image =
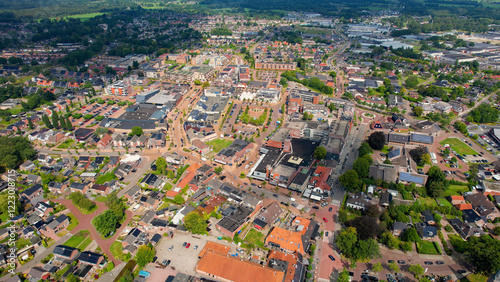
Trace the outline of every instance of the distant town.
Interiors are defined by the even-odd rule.
[[[283,17],[251,17],[235,14],[215,15],[141,9],[127,9],[80,20],[75,18],[1,23],[0,28],[0,235],[0,281],[239,281],[243,282],[360,281],[500,281],[500,124],[500,26],[491,23],[484,32],[461,31],[461,27],[435,31],[429,26],[440,21],[429,16],[406,17],[393,10],[371,11],[361,18],[347,19],[306,12],[289,12]]]

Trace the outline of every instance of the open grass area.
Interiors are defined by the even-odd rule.
[[[114,173],[110,172],[107,173],[98,177],[96,181],[96,184],[103,184],[112,180],[117,179],[116,175]]]
[[[419,200],[421,203],[422,204],[426,204],[430,205],[435,206],[437,205],[435,199],[428,197],[420,197]]]
[[[64,243],[62,244],[69,247],[77,248],[87,237],[88,237],[90,233],[86,230],[83,230],[74,235]]]
[[[99,16],[104,14],[105,13],[96,12],[95,13],[79,14],[75,15],[67,16],[67,18],[74,18],[79,19],[83,21],[85,21],[94,17]]]
[[[461,195],[461,194],[469,191],[469,187],[465,185],[450,185],[449,189],[445,191],[444,196]]]
[[[488,281],[488,277],[478,274],[473,273],[469,275],[461,280],[459,281],[466,282],[486,282]]]
[[[227,147],[232,144],[233,141],[232,140],[222,139],[216,139],[205,143],[208,145],[212,147],[214,152],[218,153],[219,152],[223,149]]]
[[[68,139],[66,140],[59,145],[58,144],[57,148],[62,149],[67,149],[71,147],[72,147],[72,146],[75,141],[72,139]]]
[[[244,240],[247,242],[256,246],[263,247],[264,245],[264,235],[256,230],[252,228],[248,233],[245,238]]]
[[[68,231],[70,231],[74,229],[79,223],[78,219],[71,213],[67,213],[69,214],[65,214],[68,216],[70,223],[66,229]]]
[[[78,247],[78,248],[80,251],[84,251],[87,246],[90,245],[90,244],[93,240],[91,236],[87,237]]]
[[[300,27],[296,29],[305,33],[309,33],[313,34],[324,35],[332,34],[332,30],[331,29],[315,28],[304,27]]]
[[[387,154],[389,151],[389,147],[388,146],[384,146],[382,150],[381,151],[382,153]]]
[[[437,202],[439,206],[445,206],[452,207],[452,205],[449,201],[444,198],[437,198],[436,201]]]
[[[79,207],[77,207],[82,213],[83,214],[87,215],[92,213],[96,211],[98,208],[98,206],[96,205],[90,210],[82,209]]]
[[[95,201],[100,202],[105,202],[107,199],[107,197],[103,196],[98,196],[95,200]]]
[[[440,254],[433,243],[434,242],[426,241],[422,240],[421,242],[417,243],[417,247],[418,253],[423,254]]]
[[[447,138],[439,143],[442,145],[449,145],[451,149],[462,155],[473,155],[478,154],[476,151],[471,148],[466,144],[457,138]]]
[[[116,241],[111,245],[110,250],[111,252],[114,257],[122,261],[127,261],[130,259],[130,255],[126,255],[123,253],[123,249],[122,244],[121,242]]]

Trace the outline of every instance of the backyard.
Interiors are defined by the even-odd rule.
[[[208,145],[212,147],[214,152],[217,153],[221,151],[223,149],[227,147],[233,142],[232,140],[220,139],[216,139],[205,143]]]
[[[465,185],[450,185],[449,189],[446,190],[444,194],[444,196],[460,195],[464,193],[469,191],[469,187]]]
[[[264,241],[263,239],[264,235],[256,230],[252,228],[248,233],[245,238],[244,240],[250,244],[252,244],[256,246],[263,247],[264,245]]]
[[[111,245],[110,250],[111,252],[114,257],[122,261],[127,261],[130,259],[130,255],[128,254],[124,255],[123,250],[122,243],[117,241],[116,241]]]
[[[457,138],[447,138],[439,143],[444,146],[449,145],[451,149],[461,155],[473,155],[478,154],[476,151],[471,148],[466,144]]]

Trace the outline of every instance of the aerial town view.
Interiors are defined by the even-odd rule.
[[[231,282],[428,281],[500,282],[500,2],[485,0],[368,1],[282,0],[138,0],[64,1],[0,0],[0,281]]]

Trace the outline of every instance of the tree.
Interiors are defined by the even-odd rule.
[[[167,164],[166,160],[162,157],[158,157],[156,160],[155,164],[156,164],[157,171],[162,174],[166,174]]]
[[[386,140],[385,134],[382,132],[378,131],[371,134],[368,139],[368,143],[372,149],[377,150],[382,150],[384,147]]]
[[[479,170],[478,169],[478,165],[476,164],[470,164],[469,167],[469,174],[468,181],[470,182],[474,182],[477,178]]]
[[[424,111],[422,107],[418,106],[417,106],[413,108],[413,112],[417,117],[421,117]]]
[[[199,80],[194,80],[194,84],[200,86],[198,85],[202,85],[202,82]]]
[[[66,126],[67,130],[71,131],[72,129],[73,131],[73,127],[72,124],[69,119],[69,117],[66,117]]]
[[[479,123],[494,123],[498,121],[500,113],[500,110],[497,109],[491,106],[487,103],[483,103],[473,110],[471,111],[470,116],[474,122]]]
[[[372,271],[377,273],[383,270],[382,264],[379,262],[380,263],[375,263],[372,267]]]
[[[424,146],[420,146],[416,148],[409,151],[409,153],[412,158],[418,165],[422,166],[428,163],[430,164],[430,154],[429,156],[428,151]]]
[[[217,175],[221,175],[221,174],[223,171],[223,167],[219,166],[215,168],[214,171]]]
[[[70,109],[68,105],[67,106],[66,104],[65,109],[68,115],[69,113],[70,115]]]
[[[466,252],[470,261],[474,266],[477,272],[483,273],[488,276],[496,272],[500,269],[500,241],[488,235],[484,235],[480,237],[470,237],[468,241],[465,245],[466,247]]]
[[[337,281],[340,282],[350,282],[351,280],[349,274],[349,273],[344,267],[344,270],[343,271],[339,273],[339,276]]]
[[[379,232],[380,229],[376,218],[369,216],[363,215],[365,216],[357,217],[347,222],[346,223],[347,226],[353,227],[356,229],[358,238],[362,240],[365,240],[370,238],[374,238],[379,235],[380,231]]]
[[[409,242],[420,242],[421,240],[421,239],[418,234],[416,229],[413,227],[404,231],[402,238],[402,240]]]
[[[100,234],[104,236],[108,236],[117,229],[116,228],[116,227],[119,221],[118,218],[112,210],[105,210],[105,211],[96,217],[94,218],[93,223],[96,229]]]
[[[367,158],[361,157],[355,160],[353,164],[353,170],[357,173],[360,178],[368,178],[370,163]]]
[[[28,126],[30,130],[34,129],[34,125],[31,119],[32,118],[28,118]]]
[[[105,203],[108,208],[116,215],[119,221],[123,219],[125,215],[124,211],[126,208],[122,200],[117,197],[116,193],[113,193],[108,195]]]
[[[438,166],[432,166],[428,171],[427,173],[428,177],[427,183],[426,184],[427,194],[432,197],[440,197],[448,187],[449,185],[449,181],[447,180],[445,175]]]
[[[133,135],[141,136],[143,134],[143,130],[142,128],[138,126],[134,126],[132,129],[130,134],[128,135],[135,136]]]
[[[186,229],[187,230],[194,234],[207,234],[206,230],[208,227],[207,223],[199,213],[195,211],[193,211],[186,215],[184,219],[184,225]]]
[[[395,237],[392,233],[388,232],[386,232],[381,235],[381,243],[385,244],[387,246],[391,249],[396,249],[398,248],[400,243],[399,239]]]
[[[392,262],[388,264],[389,268],[392,272],[396,272],[394,273],[400,272],[400,268],[399,267],[395,262]]]
[[[360,180],[358,174],[353,170],[348,170],[338,178],[341,184],[342,185],[350,191],[355,191],[359,189],[360,187]]]
[[[408,269],[408,271],[416,276],[419,276],[423,274],[425,270],[424,269],[420,264],[415,264],[417,265],[410,265]]]
[[[66,281],[69,282],[78,282],[80,281],[79,277],[75,275],[72,273],[71,273],[66,277]]]
[[[0,165],[10,169],[12,169],[16,167],[26,160],[31,159],[35,156],[36,152],[29,141],[21,136],[18,136],[10,138],[6,136],[2,136],[0,139]]]
[[[145,267],[148,263],[152,262],[155,256],[155,249],[149,246],[143,245],[138,248],[136,256],[135,255],[135,260],[140,267]]]
[[[44,115],[42,117],[42,121],[44,122],[45,126],[49,128],[53,128],[52,124],[49,119],[48,116]]]
[[[405,80],[405,85],[409,88],[416,88],[418,84],[418,76],[416,75],[412,75]]]
[[[5,192],[1,194],[0,195],[0,214],[4,214],[7,215],[11,214],[16,216],[20,214],[22,205],[21,204],[18,195],[14,194],[10,197],[9,198],[9,193]],[[14,198],[11,197],[14,196]]]
[[[56,111],[53,111],[52,116],[52,124],[54,128],[59,128],[59,117]]]
[[[204,82],[202,86],[204,88],[206,88],[210,86],[210,84],[207,80],[207,82]]]
[[[63,129],[67,129],[66,122],[66,121],[65,117],[61,115],[60,118],[59,122],[60,124],[60,128]]]
[[[367,142],[363,142],[358,149],[358,156],[360,157],[364,157],[362,156],[368,155],[373,153],[373,151],[370,146]]]
[[[354,227],[350,227],[346,229],[345,229],[337,236],[336,243],[338,247],[346,257],[351,258],[353,254],[353,250],[356,242],[357,242],[357,233],[355,228]]]
[[[314,158],[318,159],[319,160],[323,159],[327,156],[327,152],[325,148],[322,146],[318,146],[315,150],[313,154]]]

